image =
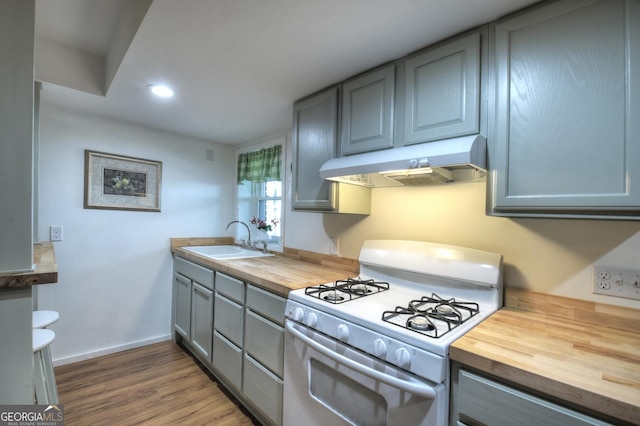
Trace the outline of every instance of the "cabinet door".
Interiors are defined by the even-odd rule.
[[[191,292],[192,286],[190,280],[178,274],[175,274],[174,281],[174,307],[175,311],[174,326],[175,331],[187,339],[190,339],[191,321]]]
[[[240,347],[243,347],[244,311],[244,306],[236,303],[219,294],[215,294],[215,329],[228,339]]]
[[[406,145],[478,133],[480,129],[480,54],[481,40],[480,33],[476,32],[409,58],[405,61],[404,126],[403,144]]]
[[[276,323],[283,327],[284,325],[286,299],[270,292],[249,284],[247,287],[247,293],[246,304],[247,308]]]
[[[454,404],[457,410],[453,415],[468,424],[506,425],[535,426],[539,425],[552,426],[566,426],[609,425],[604,422],[526,393],[492,380],[461,369],[458,380],[458,393],[452,397],[457,400]]]
[[[573,1],[566,0],[551,3],[495,24],[496,116],[491,121],[492,162],[491,199],[495,212],[568,214],[605,215],[638,215],[640,211],[640,148],[640,92],[638,86],[640,80],[640,6],[637,1]]]
[[[245,352],[249,354],[280,377],[282,377],[283,373],[284,343],[284,329],[268,320],[248,310],[246,316],[246,325]]]
[[[321,178],[318,171],[326,161],[336,156],[337,130],[337,106],[338,92],[336,87],[297,102],[294,105],[293,150],[292,208],[295,210],[330,211],[334,208],[334,183]]]
[[[393,147],[393,129],[395,81],[395,65],[390,65],[383,68],[358,77],[344,83],[342,89],[341,155],[360,153]]]
[[[241,389],[242,379],[242,349],[238,347],[214,330],[213,339],[213,349],[212,364],[215,369],[225,377],[227,381],[231,383],[236,389]]]
[[[283,390],[283,381],[265,368],[248,355],[245,355],[244,368],[243,391],[251,401],[257,407],[276,424],[282,424]]]
[[[213,292],[195,282],[193,283],[191,317],[191,341],[194,348],[207,361],[211,360],[212,335],[213,327]]]

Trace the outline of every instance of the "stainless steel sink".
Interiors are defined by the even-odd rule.
[[[263,257],[273,256],[273,254],[264,252],[257,250],[252,250],[232,245],[213,245],[209,246],[200,246],[184,247],[185,250],[204,256],[208,257],[215,260],[234,259],[244,258]]]

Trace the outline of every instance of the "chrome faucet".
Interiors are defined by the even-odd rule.
[[[238,220],[234,220],[227,224],[226,230],[228,230],[230,226],[234,223],[238,223],[244,225],[247,230],[248,234],[248,239],[246,243],[242,239],[241,242],[241,246],[244,247],[252,247],[251,236],[250,228],[249,228],[247,224],[243,222]]]

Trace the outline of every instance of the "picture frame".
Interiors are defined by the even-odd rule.
[[[161,212],[161,184],[162,162],[95,151],[85,150],[85,174],[84,209],[100,209]]]

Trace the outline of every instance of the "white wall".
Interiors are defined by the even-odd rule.
[[[59,283],[38,287],[39,309],[54,309],[60,312],[60,319],[52,328],[56,333],[56,339],[51,348],[55,364],[66,363],[170,338],[172,274],[172,261],[169,248],[170,237],[220,236],[229,235],[224,228],[232,218],[235,162],[231,148],[209,142],[166,133],[114,120],[63,109],[43,102],[41,110],[41,133],[39,191],[39,233],[42,240],[49,240],[49,225],[63,225],[64,241],[54,243],[59,273]],[[83,209],[85,149],[154,160],[162,162],[162,196],[160,213]],[[214,161],[207,161],[206,150],[214,150]]]

